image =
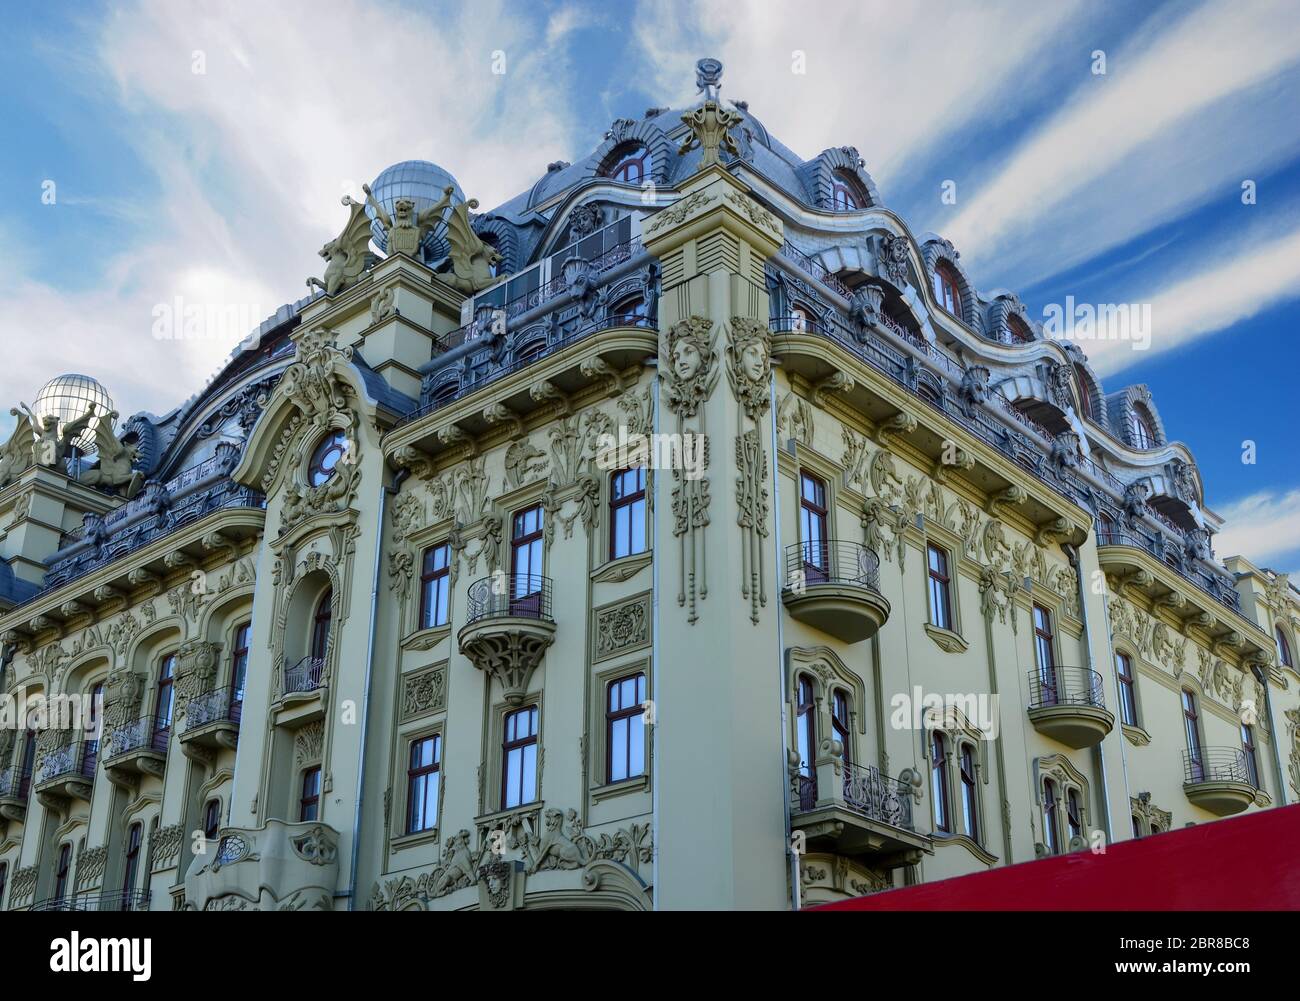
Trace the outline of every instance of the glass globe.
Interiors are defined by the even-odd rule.
[[[371,191],[376,201],[383,206],[390,218],[394,216],[396,200],[407,197],[414,202],[416,214],[431,207],[441,200],[445,186],[452,185],[455,189],[451,197],[451,207],[466,200],[454,177],[437,165],[427,161],[409,160],[392,165],[381,172],[371,184]],[[427,234],[421,248],[425,264],[432,266],[442,261],[450,251],[446,237],[446,226],[443,222]],[[387,252],[386,234],[373,209],[367,204],[366,211],[371,220],[371,230],[374,241],[381,250]]]
[[[59,420],[58,431],[61,436],[64,425],[83,416],[93,403],[95,407],[96,418],[73,442],[84,455],[96,452],[95,428],[99,418],[115,408],[113,400],[105,388],[95,379],[79,374],[65,374],[50,380],[38,393],[30,408],[39,420],[52,415]]]

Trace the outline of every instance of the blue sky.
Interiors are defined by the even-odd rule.
[[[235,327],[301,295],[321,263],[315,252],[345,218],[338,199],[400,158],[436,160],[487,207],[528,187],[553,159],[575,160],[595,147],[613,119],[693,98],[695,59],[712,54],[725,61],[723,96],[743,100],[777,137],[806,158],[835,145],[857,146],[885,199],[919,234],[931,229],[953,240],[980,289],[1012,288],[1036,317],[1051,302],[1152,304],[1151,350],[1120,343],[1085,345],[1109,392],[1136,381],[1150,385],[1169,432],[1196,452],[1212,507],[1232,521],[1216,550],[1300,571],[1300,447],[1295,443],[1296,309],[1300,295],[1300,4],[1269,0],[1230,3],[936,2],[829,3],[645,0],[635,3],[241,3],[160,0],[114,4],[55,3],[7,12],[0,79],[8,104],[0,122],[3,260],[12,279],[0,321],[10,351],[0,376],[0,400],[27,400],[53,374],[83,370],[108,384],[123,412],[165,412],[202,385],[244,333]],[[179,298],[182,303],[235,308],[201,340],[158,341],[154,319]],[[1241,462],[1243,440],[1256,442],[1257,463]],[[1241,183],[1255,182],[1257,203],[1242,204]],[[940,201],[944,181],[956,183],[956,204]],[[494,53],[505,53],[505,74],[491,73]],[[1096,51],[1105,53],[1105,74],[1094,73]]]

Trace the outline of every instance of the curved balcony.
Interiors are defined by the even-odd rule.
[[[244,691],[227,686],[191,698],[186,705],[185,725],[180,736],[183,751],[190,756],[197,749],[202,749],[198,756],[203,757],[207,751],[219,749],[234,749],[237,745],[243,702]]]
[[[855,643],[870,638],[884,625],[890,615],[890,604],[879,592],[879,556],[858,542],[801,542],[786,547],[783,602],[792,617],[848,643]]]
[[[171,730],[170,721],[154,716],[147,716],[118,726],[107,736],[102,753],[106,773],[114,784],[127,788],[134,788],[145,775],[161,778],[164,773]]]
[[[1047,669],[1035,669],[1028,673],[1030,693],[1028,716],[1037,731],[1074,749],[1082,749],[1099,744],[1114,726],[1114,715],[1105,708],[1102,678],[1097,672],[1083,668],[1055,666]]]
[[[1184,792],[1191,803],[1218,816],[1227,816],[1244,811],[1254,802],[1257,790],[1256,782],[1245,753],[1242,749],[1230,747],[1199,748],[1197,752],[1183,751]]]
[[[217,839],[205,841],[184,879],[183,910],[332,910],[338,881],[339,832],[329,825],[315,821],[292,823],[270,818],[261,828],[220,828]]]
[[[26,815],[32,780],[32,771],[16,765],[0,774],[0,829],[9,822],[24,823]]]
[[[881,868],[892,868],[915,863],[930,846],[930,839],[915,830],[912,811],[914,790],[907,782],[887,776],[875,766],[851,764],[838,755],[818,762],[815,772],[795,771],[792,775],[791,823],[794,830],[804,832],[809,849],[822,849],[846,856],[862,858]]]
[[[51,898],[34,903],[30,908],[31,911],[76,912],[106,911],[110,912],[145,911],[149,910],[151,896],[149,891],[116,891],[105,893],[92,893],[60,898]]]
[[[99,750],[99,740],[82,740],[73,742],[47,753],[36,769],[32,780],[38,796],[45,803],[51,799],[62,800],[78,799],[87,802],[91,800]]]
[[[519,705],[526,694],[532,675],[546,650],[554,641],[556,628],[551,609],[552,581],[547,577],[531,574],[498,574],[475,582],[469,587],[467,624],[458,633],[459,650],[478,667],[500,682],[508,704]]]

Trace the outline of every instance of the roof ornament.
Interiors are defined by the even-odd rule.
[[[386,231],[388,254],[403,253],[415,259],[420,260],[419,248],[427,232],[434,229],[442,222],[444,212],[451,203],[455,190],[455,185],[444,186],[442,198],[433,205],[417,213],[415,203],[411,198],[399,197],[394,204],[394,216],[390,215],[375,198],[369,185],[362,184],[367,202]]]
[[[743,114],[722,108],[716,98],[723,66],[718,60],[708,58],[697,61],[697,86],[706,96],[702,105],[682,115],[682,120],[691,130],[691,134],[682,144],[678,151],[680,156],[698,147],[702,150],[699,168],[721,164],[720,152],[724,148],[733,155],[740,156],[740,149],[729,130],[743,121]]]
[[[323,279],[309,276],[306,281],[308,288],[318,287],[328,295],[332,295],[356,283],[375,258],[368,248],[371,232],[370,223],[362,205],[345,194],[342,199],[342,204],[351,209],[348,221],[340,235],[323,246],[318,255],[327,261]]]

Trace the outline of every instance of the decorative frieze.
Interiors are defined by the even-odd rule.
[[[599,661],[648,647],[651,642],[651,624],[652,618],[651,595],[646,593],[624,602],[596,610],[594,618],[594,634],[595,660]]]
[[[403,676],[401,696],[401,721],[405,722],[446,709],[446,688],[447,670],[445,664],[425,669]]]

